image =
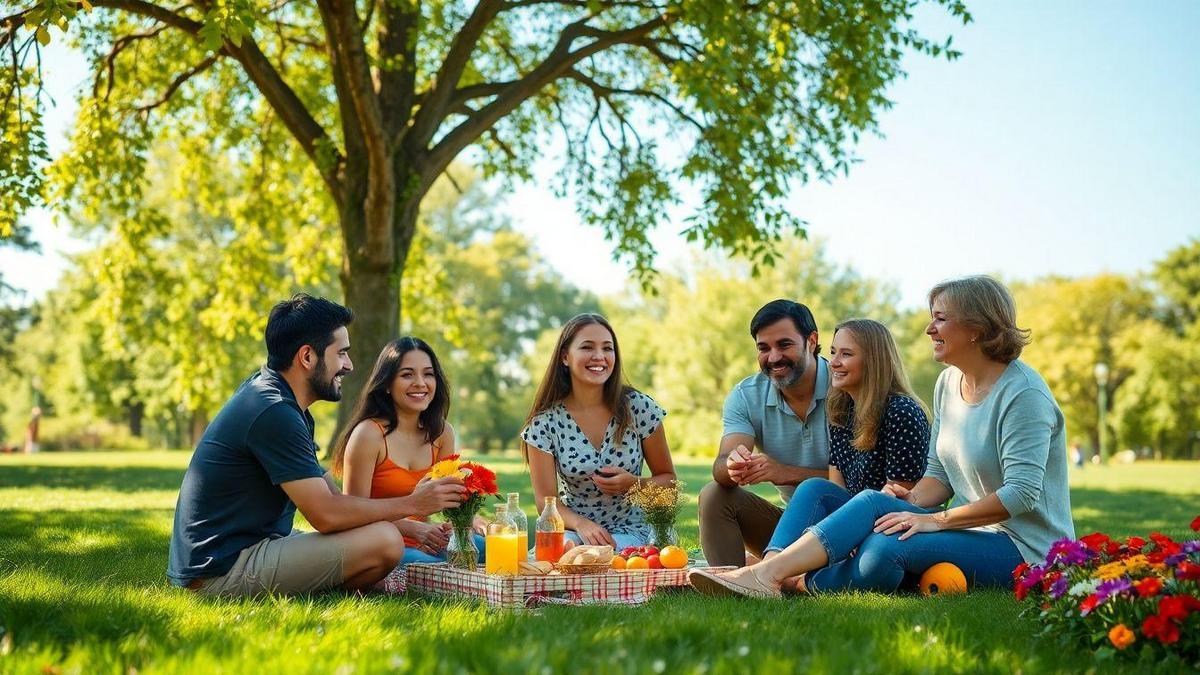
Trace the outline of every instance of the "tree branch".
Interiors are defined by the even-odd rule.
[[[682,119],[695,127],[700,131],[704,131],[705,127],[698,121],[660,93],[639,88],[633,89],[616,88],[607,86],[600,83],[576,69],[572,68],[568,73],[569,77],[579,82],[592,91],[595,96],[606,100],[610,97],[616,95],[634,96],[649,99],[666,106]]]
[[[479,0],[473,11],[455,37],[436,75],[430,90],[415,118],[411,133],[413,146],[425,148],[444,120],[450,108],[450,103],[463,73],[480,38],[489,24],[504,7],[504,0]]]
[[[395,179],[392,163],[392,148],[390,139],[385,134],[381,104],[372,79],[363,36],[354,0],[318,0],[317,4],[330,37],[328,41],[334,68],[342,70],[344,77],[344,92],[349,94],[367,156],[367,193],[364,201],[366,236],[361,253],[375,264],[390,268],[394,254],[392,224],[396,197],[394,189]]]
[[[603,31],[587,25],[588,17],[570,24],[561,32],[557,43],[545,60],[526,75],[512,84],[493,101],[449,132],[429,153],[428,161],[423,168],[422,179],[427,186],[464,149],[523,102],[536,94],[549,83],[563,75],[583,59],[618,44],[635,42],[667,24],[671,17],[661,15],[641,24],[620,31]],[[593,41],[572,52],[572,42],[584,35],[595,37]]]
[[[151,103],[137,107],[137,111],[142,113],[147,114],[152,110],[165,104],[180,87],[192,77],[206,70],[216,63],[220,57],[220,53],[215,53],[205,59],[194,67],[176,77],[171,83],[161,98]]]

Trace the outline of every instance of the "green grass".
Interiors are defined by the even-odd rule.
[[[1004,592],[976,592],[966,596],[928,599],[910,595],[844,594],[776,601],[711,600],[686,592],[667,593],[637,608],[550,608],[529,612],[497,611],[477,603],[415,597],[326,595],[252,600],[210,600],[166,586],[164,574],[172,508],[188,453],[70,453],[0,458],[0,673],[55,671],[87,673],[168,672],[577,672],[581,673],[826,672],[1117,672],[1116,665],[1095,662],[1087,651],[1032,639],[1036,627],[1018,617],[1018,605]],[[1163,463],[1089,469],[1073,474],[1073,503],[1080,535],[1096,529],[1123,536],[1155,529],[1184,538],[1200,492],[1200,464]],[[518,459],[486,459],[499,470],[504,488],[530,492]],[[693,494],[706,482],[706,462],[683,459],[679,471]],[[695,500],[681,517],[680,531],[686,547],[697,547]]]

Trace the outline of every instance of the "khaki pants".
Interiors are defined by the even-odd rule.
[[[701,491],[699,498],[699,525],[702,547],[708,564],[714,566],[745,566],[747,550],[761,558],[783,513],[783,509],[740,487],[725,487],[713,481],[707,484]]]
[[[201,594],[212,596],[252,596],[270,593],[286,595],[313,592],[337,586],[344,581],[343,568],[345,553],[343,545],[335,538],[317,533],[293,531],[291,536],[265,539],[241,551],[232,569],[225,575],[204,580],[196,589]]]

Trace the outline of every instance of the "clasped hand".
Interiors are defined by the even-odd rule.
[[[636,483],[637,477],[622,468],[610,465],[602,468],[592,476],[592,480],[603,494],[613,496],[624,495]]]
[[[738,445],[727,457],[726,466],[727,472],[731,480],[738,485],[749,485],[767,482],[775,483],[779,465],[769,457],[761,453],[755,454],[744,445]]]

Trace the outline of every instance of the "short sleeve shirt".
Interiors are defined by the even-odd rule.
[[[923,477],[926,469],[930,432],[928,419],[918,402],[905,395],[891,395],[888,399],[881,425],[878,429],[875,448],[868,450],[859,450],[852,445],[854,434],[854,408],[851,402],[848,427],[830,425],[831,447],[830,465],[837,467],[842,474],[848,492],[853,495],[865,489],[880,490],[887,480],[916,481]]]
[[[289,385],[278,372],[264,367],[240,386],[207,428],[192,457],[184,476],[176,508],[169,555],[168,578],[181,587],[193,579],[221,576],[230,570],[242,550],[264,539],[287,536],[291,532],[296,508],[280,485],[290,481],[323,476],[324,472],[317,459],[313,417],[300,408]]]
[[[735,386],[726,399],[723,410],[723,435],[742,434],[753,436],[756,445],[763,453],[782,464],[813,469],[828,469],[830,453],[830,441],[824,402],[827,394],[830,379],[827,359],[818,356],[813,398],[805,420],[801,420],[788,404],[779,390],[766,375],[760,373],[745,379]],[[781,485],[777,487],[783,500],[789,500],[795,486]]]
[[[576,513],[596,523],[612,533],[631,534],[646,538],[650,531],[640,510],[628,504],[623,495],[604,495],[591,479],[597,469],[606,466],[617,466],[637,476],[641,475],[644,458],[642,442],[659,428],[666,413],[651,397],[632,389],[627,398],[631,420],[621,438],[616,439],[616,420],[610,421],[600,448],[595,448],[561,402],[535,416],[521,433],[521,437],[531,448],[554,456],[564,505]]]

